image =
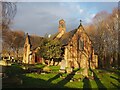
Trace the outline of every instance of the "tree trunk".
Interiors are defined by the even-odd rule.
[[[17,48],[16,53],[16,57],[18,61],[18,52],[19,50]]]

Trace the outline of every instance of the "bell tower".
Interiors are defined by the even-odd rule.
[[[57,38],[61,38],[63,34],[64,34],[66,30],[65,22],[62,18],[60,21],[59,19],[59,28],[58,26],[59,34],[58,33]]]
[[[59,28],[58,28],[60,33],[63,32],[65,33],[66,29],[65,22],[62,18],[59,22]]]

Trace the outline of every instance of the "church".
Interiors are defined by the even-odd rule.
[[[80,21],[80,25],[75,29],[68,32],[66,32],[66,25],[64,20],[62,18],[59,22],[58,33],[55,34],[50,37],[48,37],[52,40],[58,40],[62,43],[62,47],[63,53],[64,51],[63,57],[66,63],[66,67],[83,68],[88,67],[92,67],[90,68],[94,69],[98,67],[98,57],[99,56],[95,55],[93,45],[92,47],[92,42],[89,37],[87,33],[85,32],[84,28],[81,23]],[[36,50],[40,49],[40,45],[36,46],[34,50],[31,49],[31,43],[29,35],[27,33],[26,38],[25,44],[24,46],[23,63],[32,64],[37,63],[36,61],[35,54]],[[42,37],[43,38],[39,37],[42,39],[40,39],[41,41],[39,42],[42,42],[44,38]]]
[[[23,61],[22,62],[26,64],[30,64],[41,63],[42,59],[42,57],[40,57],[40,56],[36,54],[40,48],[41,47],[39,47],[42,42],[44,39],[43,37],[34,36],[28,35],[28,32],[26,35],[23,51]]]

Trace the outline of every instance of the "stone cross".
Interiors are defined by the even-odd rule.
[[[83,20],[80,20],[80,24],[82,21]]]
[[[80,22],[80,26],[82,22],[82,21],[81,19]]]

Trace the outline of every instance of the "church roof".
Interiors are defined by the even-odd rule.
[[[72,38],[79,28],[83,28],[83,32],[86,33],[84,30],[84,29],[81,23],[82,21],[81,19],[80,22],[80,26],[79,24],[78,28],[75,29],[65,33],[59,38],[57,38],[57,36],[60,32],[55,34],[50,37],[50,40],[59,40],[63,45],[67,45],[71,40]]]
[[[35,36],[30,35],[29,38],[30,44],[31,46],[31,50],[33,50],[41,45],[41,44],[44,39],[43,37]]]
[[[50,40],[52,40],[56,39],[56,36],[60,33],[58,32],[56,33],[51,35]]]
[[[69,43],[74,35],[76,33],[79,28],[82,28],[83,33],[85,33],[88,37],[90,36],[85,31],[80,21],[80,25],[78,26],[78,28],[75,29],[65,33],[60,38],[57,38],[57,36],[61,32],[52,35],[50,38],[50,40],[59,40],[63,45],[67,45]],[[90,39],[90,38],[89,39]],[[91,40],[90,40],[91,41]]]
[[[63,45],[67,45],[70,41],[74,35],[76,33],[77,29],[75,29],[71,31],[66,33],[60,38],[59,39],[62,43]]]
[[[67,45],[70,41],[75,33],[76,33],[77,29],[73,29],[75,30],[72,30],[68,32],[67,32],[64,34],[63,34],[61,38],[57,38],[57,35],[60,33],[53,34],[50,38],[50,40],[59,40],[63,45]]]

